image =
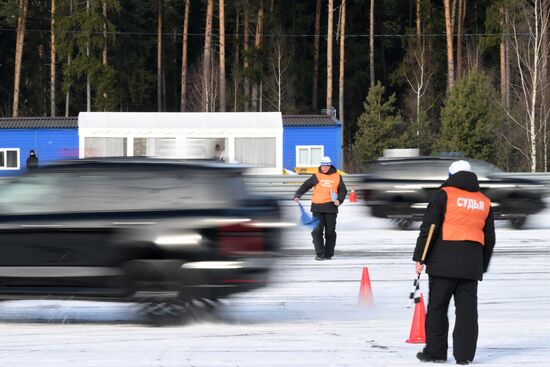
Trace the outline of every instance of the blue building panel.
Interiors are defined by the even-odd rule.
[[[283,132],[283,167],[289,170],[293,170],[297,165],[296,146],[323,146],[323,155],[330,157],[334,164],[338,169],[342,169],[341,129],[341,125],[334,125],[332,126],[315,126],[293,127],[285,126]]]
[[[20,174],[26,170],[26,160],[29,155],[30,150],[34,150],[41,166],[55,161],[67,159],[78,159],[78,154],[79,142],[77,129],[49,129],[37,128],[35,129],[0,129],[0,151],[7,149],[19,149],[19,165],[18,169],[8,169],[0,167],[0,176],[11,176]]]

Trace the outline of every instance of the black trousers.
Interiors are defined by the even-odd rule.
[[[453,334],[453,355],[458,362],[466,360],[473,361],[475,355],[478,333],[477,290],[478,280],[451,278],[429,275],[429,295],[428,310],[426,320],[426,345],[424,352],[436,358],[447,359],[449,319],[448,318],[448,310],[450,299],[454,297],[456,317]]]
[[[336,230],[335,232],[337,213],[323,213],[313,212],[313,216],[319,220],[319,223],[311,233],[315,250],[317,256],[325,258],[329,258],[333,256],[336,242]],[[324,239],[323,236],[323,231],[324,233]]]

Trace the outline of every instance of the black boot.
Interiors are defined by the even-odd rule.
[[[418,352],[416,356],[420,361],[424,362],[443,363],[447,360],[446,359],[438,358],[432,356],[424,352]]]

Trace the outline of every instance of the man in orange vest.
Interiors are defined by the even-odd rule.
[[[488,268],[495,242],[494,222],[490,200],[480,192],[477,176],[471,170],[470,164],[464,160],[453,162],[449,169],[449,177],[431,199],[424,216],[413,257],[416,264],[416,273],[421,274],[424,265],[421,260],[430,224],[435,224],[436,229],[426,262],[426,271],[429,275],[429,300],[426,321],[426,346],[416,357],[423,362],[444,362],[447,358],[447,344],[449,324],[447,315],[450,299],[454,297],[456,316],[453,334],[453,354],[457,364],[465,365],[472,363],[475,355],[478,333],[477,293],[478,283]]]
[[[325,156],[321,160],[318,172],[314,174],[299,187],[294,196],[294,201],[299,202],[301,196],[313,187],[311,210],[314,217],[318,219],[319,223],[311,233],[316,254],[315,260],[330,260],[334,255],[334,250],[336,242],[336,231],[335,231],[338,208],[345,199],[347,193],[347,189],[341,176],[331,162],[330,157]]]

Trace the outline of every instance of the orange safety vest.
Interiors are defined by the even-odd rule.
[[[464,241],[462,240],[474,241],[484,245],[485,238],[483,230],[485,226],[485,222],[490,210],[491,202],[487,197],[480,192],[472,192],[452,187],[444,187],[443,189],[447,194],[447,204],[445,217],[442,228],[442,239],[450,241]]]
[[[312,203],[317,204],[321,204],[333,201],[331,195],[332,192],[337,193],[340,180],[340,175],[338,172],[328,175],[317,172],[315,174],[318,180],[318,184],[314,186],[312,197]]]

